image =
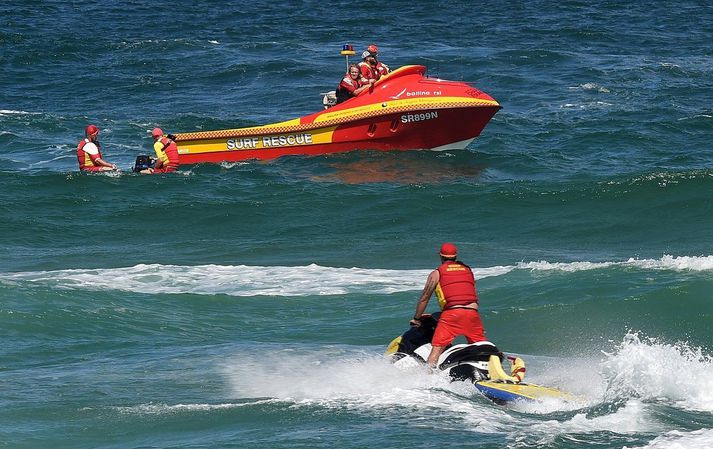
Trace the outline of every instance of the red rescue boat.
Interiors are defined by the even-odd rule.
[[[238,161],[250,159],[268,160],[288,155],[316,155],[357,150],[377,150],[381,151],[422,149],[433,150],[463,149],[478,135],[501,106],[493,98],[468,83],[451,81],[427,77],[425,66],[413,65],[399,68],[377,81],[372,88],[344,102],[307,116],[283,122],[262,126],[214,131],[182,133],[175,134],[181,164],[192,164],[208,162]]]

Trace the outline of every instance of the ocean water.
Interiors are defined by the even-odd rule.
[[[713,437],[713,303],[713,7],[707,2],[403,2],[128,2],[8,1],[0,4],[0,434],[0,448],[587,448],[709,448]],[[128,170],[137,155],[151,152],[150,128],[181,132],[265,124],[306,115],[321,108],[321,93],[335,88],[345,69],[339,51],[345,42],[360,48],[376,42],[387,65],[424,64],[432,76],[472,82],[504,106],[467,150],[450,152],[370,152],[184,167],[172,175],[136,176]],[[496,406],[469,387],[420,370],[399,371],[381,356],[389,341],[406,329],[427,274],[438,264],[437,249],[443,241],[453,241],[477,275],[483,321],[490,341],[527,361],[527,380],[573,392],[581,402]],[[125,169],[119,174],[78,174],[75,149],[88,122],[99,125],[105,158]]]

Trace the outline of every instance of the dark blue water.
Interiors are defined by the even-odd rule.
[[[206,448],[323,447],[706,448],[713,434],[713,387],[705,374],[712,365],[713,175],[713,7],[704,2],[515,2],[302,2],[294,5],[259,2],[9,2],[0,5],[0,400],[0,448]],[[319,111],[322,92],[334,89],[344,72],[343,43],[362,48],[376,42],[387,65],[425,64],[431,76],[472,82],[504,106],[467,150],[454,152],[357,153],[234,164],[187,166],[175,174],[143,177],[129,173],[136,156],[151,151],[150,129],[183,132],[263,125]],[[527,380],[573,392],[582,402],[496,406],[467,386],[418,371],[399,371],[381,357],[389,341],[404,330],[442,241],[453,241],[477,274],[483,322],[491,341],[527,360]],[[121,174],[78,174],[75,149],[88,122],[100,126],[105,158],[123,168]]]

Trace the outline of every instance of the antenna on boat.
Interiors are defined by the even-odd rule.
[[[349,56],[351,55],[355,55],[355,52],[352,45],[350,44],[344,44],[340,54],[345,56],[346,61],[346,65],[347,73],[349,70]]]

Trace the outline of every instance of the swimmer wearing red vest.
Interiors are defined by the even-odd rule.
[[[433,293],[436,293],[442,312],[432,339],[432,348],[427,360],[428,365],[435,369],[438,358],[457,336],[464,336],[469,344],[486,340],[485,333],[478,310],[478,299],[476,291],[476,281],[470,267],[457,260],[457,247],[451,243],[444,243],[440,249],[441,265],[429,274],[426,284],[416,306],[416,311],[410,324],[417,327],[421,325],[420,320]]]
[[[101,146],[98,141],[99,128],[91,123],[85,130],[85,138],[77,145],[77,156],[80,170],[93,172],[108,171],[113,171],[117,170],[117,166],[104,160],[101,153]]]
[[[154,150],[157,156],[155,164],[153,168],[149,168],[139,171],[143,174],[154,174],[175,172],[179,165],[178,150],[175,141],[171,138],[165,135],[161,128],[154,128],[152,131],[152,136],[154,140]]]

